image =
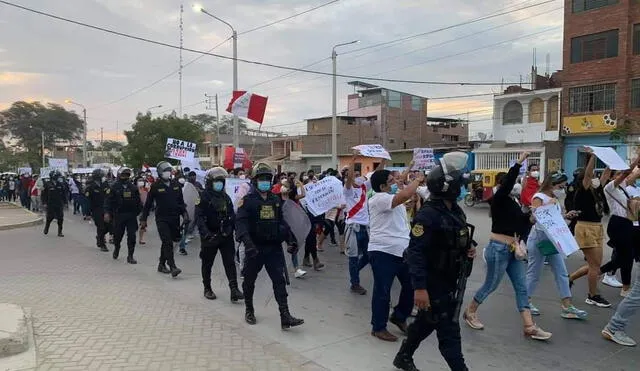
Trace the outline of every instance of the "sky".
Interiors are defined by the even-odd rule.
[[[359,43],[338,48],[337,71],[383,87],[432,98],[501,92],[500,81],[515,82],[529,79],[535,47],[539,74],[547,71],[546,54],[551,72],[562,68],[562,0],[393,0],[340,0],[308,13],[250,32],[245,32],[324,4],[331,0],[203,0],[198,3],[176,0],[7,0],[12,3],[88,24],[172,45],[179,45],[180,4],[184,5],[183,20],[183,48],[210,52],[232,57],[231,30],[225,24],[192,9],[195,3],[232,25],[238,32],[238,58],[278,65],[332,73],[331,52],[334,45],[355,40]],[[178,76],[180,50],[123,37],[38,15],[0,3],[0,110],[19,100],[61,103],[69,98],[87,107],[88,139],[99,140],[101,128],[105,139],[124,140],[123,130],[130,129],[137,113],[150,109],[155,116],[179,111],[180,84]],[[270,97],[262,129],[296,135],[306,132],[305,119],[331,115],[332,79],[330,75],[315,75],[238,62],[239,89]],[[183,50],[182,114],[216,113],[205,105],[205,95],[218,94],[220,113],[227,107],[233,87],[231,60]],[[491,131],[492,96],[480,96],[454,99],[433,99],[428,104],[428,116],[459,117],[470,120],[470,133]],[[442,85],[369,81],[367,77],[416,81],[461,82],[489,82],[492,86]],[[346,83],[356,79],[338,77],[338,113],[346,111],[347,97],[354,89]],[[471,23],[467,21],[499,13],[508,13]]]

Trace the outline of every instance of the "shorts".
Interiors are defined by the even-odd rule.
[[[603,244],[603,238],[604,232],[602,224],[593,222],[578,221],[575,227],[575,237],[577,242],[581,249],[602,248]]]

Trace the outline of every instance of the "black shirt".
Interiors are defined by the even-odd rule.
[[[500,186],[491,200],[490,208],[491,212],[492,222],[491,232],[504,235],[511,236],[515,234],[519,236],[524,236],[527,232],[529,221],[529,215],[522,212],[521,205],[513,199],[510,195],[520,171],[521,165],[516,162],[510,169],[505,178],[504,183]]]
[[[581,212],[577,218],[578,221],[593,222],[597,223],[601,221],[604,211],[604,201],[599,191],[592,188],[587,189],[586,190],[582,184],[578,184],[576,188],[574,199],[574,209]]]
[[[156,204],[156,220],[172,220],[179,217],[185,213],[186,209],[180,184],[176,181],[172,180],[166,183],[162,180],[159,180],[152,184],[147,196],[142,215],[140,219],[142,221],[146,221],[154,203]]]

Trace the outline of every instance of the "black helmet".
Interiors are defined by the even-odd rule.
[[[430,198],[435,199],[443,199],[455,201],[461,193],[461,186],[464,184],[463,179],[463,170],[466,166],[468,155],[463,152],[451,152],[444,155],[440,160],[440,164],[430,171],[427,177],[427,187],[430,193]]]
[[[264,178],[268,177],[271,182],[273,180],[274,172],[272,167],[267,164],[263,162],[259,162],[254,166],[252,171],[252,175],[254,179],[260,178]]]
[[[50,171],[49,176],[50,179],[53,180],[56,174],[56,171]]]
[[[122,166],[118,169],[117,174],[119,179],[130,179],[132,174],[132,170],[129,168],[125,166]]]
[[[101,180],[104,175],[104,173],[102,169],[94,169],[92,172],[92,179],[96,181]]]

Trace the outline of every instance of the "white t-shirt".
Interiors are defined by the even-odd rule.
[[[367,226],[370,222],[369,210],[367,196],[367,190],[370,189],[370,184],[367,180],[359,185],[354,184],[351,188],[344,188],[343,192],[346,200],[346,215],[345,224],[358,224]]]
[[[368,246],[368,251],[378,251],[387,253],[395,256],[402,257],[404,250],[408,247],[410,238],[409,233],[409,227],[406,221],[407,216],[405,207],[402,203],[393,209],[392,206],[394,195],[387,193],[375,193],[369,200],[370,226],[370,240]]]
[[[614,181],[610,181],[604,188],[604,193],[612,215],[615,215],[619,217],[626,218],[627,214],[626,207],[628,199],[624,192],[622,190],[627,186],[625,181],[622,181],[618,187],[614,187]]]

